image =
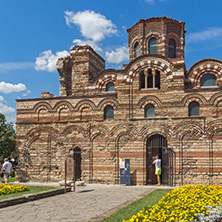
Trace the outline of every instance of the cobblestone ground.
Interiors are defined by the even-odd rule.
[[[90,184],[84,187],[77,187],[76,192],[72,192],[65,194],[55,196],[30,202],[1,209],[0,221],[15,222],[85,222],[94,217],[98,216],[106,211],[111,209],[147,191],[152,188],[145,186],[130,186],[110,185],[106,185]]]

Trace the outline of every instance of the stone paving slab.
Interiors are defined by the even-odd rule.
[[[88,222],[98,222],[103,221],[101,220],[112,215],[123,208],[140,199],[147,195],[155,190],[155,188],[150,188],[149,190],[130,200],[123,203],[118,206],[111,209],[105,212],[100,215],[90,219]]]
[[[137,197],[145,192],[148,192],[152,189],[161,189],[165,188],[167,189],[170,187],[160,186],[159,187],[153,186],[132,186],[110,185],[94,184],[90,184],[83,187],[76,187],[76,192],[71,192],[64,194],[17,205],[4,208],[0,216],[0,221],[15,222],[58,222],[86,222],[93,218],[95,219],[100,216],[106,212],[123,204],[131,203],[132,199]]]

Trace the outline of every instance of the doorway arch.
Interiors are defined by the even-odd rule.
[[[75,163],[75,179],[76,181],[80,181],[81,179],[81,149],[79,147],[75,147],[74,149],[73,156]]]
[[[157,182],[157,178],[155,174],[155,166],[152,165],[153,160],[154,160],[156,155],[159,155],[159,157],[161,160],[161,170],[162,168],[161,183],[164,184],[168,184],[169,178],[168,172],[169,158],[168,150],[167,145],[167,140],[164,136],[157,134],[151,136],[147,139],[146,146],[146,183],[149,184],[156,184]]]

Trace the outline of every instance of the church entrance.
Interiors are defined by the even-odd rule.
[[[173,151],[173,149],[167,147],[167,142],[166,138],[161,135],[157,134],[152,136],[147,139],[146,148],[146,178],[147,184],[157,184],[157,178],[155,174],[155,165],[152,165],[152,163],[155,159],[155,156],[158,155],[161,160],[161,170],[162,168],[161,183],[164,185],[173,185],[174,181],[174,170],[173,166],[175,161],[175,155]]]

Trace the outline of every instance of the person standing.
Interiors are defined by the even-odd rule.
[[[8,183],[8,180],[9,174],[13,173],[12,172],[12,165],[9,161],[8,158],[5,158],[4,161],[4,163],[2,167],[2,170],[4,174],[4,177],[5,183]]]
[[[158,181],[157,185],[161,185],[160,174],[161,176],[161,158],[160,160],[158,154],[157,156],[156,154],[155,159],[152,164],[155,164],[155,173],[157,177],[157,183]]]

